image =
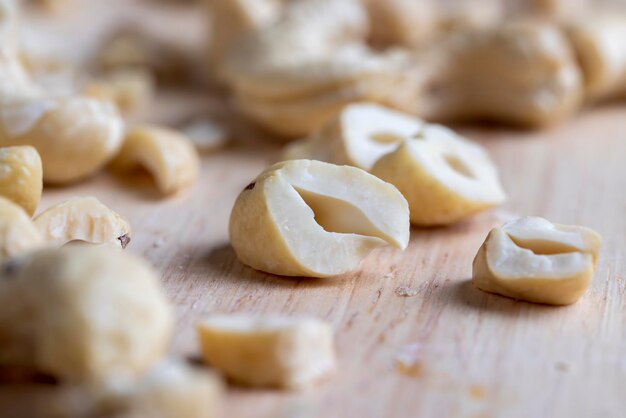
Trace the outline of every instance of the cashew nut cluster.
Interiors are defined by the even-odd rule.
[[[0,196],[3,196],[11,200],[20,206],[30,215],[34,213],[39,203],[41,197],[43,185],[43,174],[41,158],[38,153],[33,147],[27,146],[18,146],[12,147],[0,148]]]
[[[59,246],[75,240],[96,244],[110,244],[118,248],[125,248],[131,240],[132,233],[131,228],[127,220],[106,206],[94,197],[75,197],[46,209],[33,220],[35,225],[48,244]]]
[[[0,333],[3,337],[3,343],[0,347],[0,365],[27,367],[54,376],[62,381],[79,383],[106,382],[112,379],[132,379],[142,376],[162,357],[168,346],[173,325],[173,314],[156,275],[150,266],[142,260],[123,252],[100,248],[74,246],[36,251],[12,259],[0,266]]]
[[[154,179],[159,190],[164,194],[172,194],[191,185],[197,179],[199,172],[199,156],[192,143],[183,135],[175,131],[154,126],[137,126],[128,131],[124,144],[118,155],[111,163],[111,167],[118,172],[127,173],[141,167],[148,171]]]
[[[589,99],[593,101],[614,98],[623,98],[626,94],[626,48],[622,40],[626,38],[626,15],[617,15],[597,17],[578,21],[566,26],[566,32],[576,52],[585,79],[586,93]]]
[[[25,253],[44,246],[45,242],[29,215],[22,207],[4,197],[0,196],[0,262],[10,259],[20,254]]]
[[[18,58],[15,46],[16,6],[13,0],[0,0],[0,146],[30,145],[37,149],[43,162],[44,181],[54,183],[66,183],[84,178],[94,173],[102,167],[115,155],[122,143],[123,123],[111,103],[78,96],[57,97],[49,94],[34,84],[22,66]]]
[[[395,187],[355,167],[339,166],[313,160],[295,160],[276,164],[264,171],[240,193],[231,212],[229,230],[231,243],[239,259],[245,264],[256,269],[274,274],[292,276],[328,277],[354,270],[368,253],[375,248],[389,245],[403,250],[407,247],[409,238],[409,209],[406,201]]]
[[[276,316],[255,317],[243,315],[235,316],[215,315],[198,324],[198,332],[203,358],[208,364],[223,372],[228,377],[243,384],[255,386],[274,386],[290,388],[301,388],[306,387],[328,376],[335,368],[335,355],[332,329],[330,325],[320,320],[308,318],[292,318]]]
[[[459,221],[475,213],[503,203],[506,197],[499,180],[496,167],[485,150],[479,145],[464,139],[445,127],[438,125],[427,124],[411,138],[404,139],[396,150],[380,158],[372,168],[371,173],[397,187],[409,203],[411,223],[422,226],[445,225]]]
[[[358,0],[295,0],[287,3],[279,19],[264,29],[246,35],[235,44],[225,59],[223,72],[228,75],[228,82],[233,87],[240,109],[254,120],[273,132],[289,137],[307,134],[330,118],[345,105],[357,101],[389,101],[389,93],[403,78],[399,70],[409,63],[406,54],[398,51],[375,53],[362,42],[367,33],[368,22],[365,10]]]
[[[512,221],[492,230],[476,255],[473,265],[473,283],[481,290],[527,301],[555,305],[565,305],[575,303],[588,288],[594,274],[601,238],[595,231],[585,227],[554,224],[544,219],[536,217],[528,217]]]

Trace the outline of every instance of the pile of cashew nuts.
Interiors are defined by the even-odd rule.
[[[431,121],[441,122],[485,120],[518,126],[536,128],[555,123],[573,114],[585,104],[622,95],[626,90],[626,48],[618,44],[626,33],[626,19],[614,16],[589,18],[585,1],[568,2],[555,0],[502,2],[466,2],[469,7],[447,10],[438,2],[403,0],[209,0],[212,19],[212,60],[214,72],[232,89],[241,112],[266,129],[287,139],[305,135],[319,127],[348,103],[366,101],[380,103]]]

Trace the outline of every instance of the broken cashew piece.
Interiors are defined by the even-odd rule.
[[[231,243],[239,259],[245,264],[255,269],[279,275],[294,276],[325,277],[337,275],[356,269],[363,258],[374,248],[390,245],[400,249],[407,248],[409,236],[409,216],[407,202],[395,187],[355,167],[339,166],[312,160],[294,160],[273,165],[261,174],[241,192],[231,213],[229,229]]]
[[[44,246],[44,240],[28,214],[24,210],[23,208],[7,198],[0,196],[0,262],[9,259],[18,255]]]
[[[579,108],[583,91],[582,78],[573,53],[565,36],[555,27],[543,23],[521,22],[504,24],[498,27],[458,33],[434,43],[418,56],[413,74],[416,80],[416,108],[411,112],[427,120],[438,121],[487,119],[498,122],[530,127],[539,127],[551,124],[568,116]]]
[[[521,300],[554,305],[565,305],[575,303],[588,288],[593,276],[598,255],[601,238],[595,231],[585,227],[554,224],[544,219],[536,217],[528,217],[512,221],[492,230],[476,255],[473,265],[473,282],[479,289]]]
[[[118,248],[125,248],[131,240],[132,233],[131,228],[127,220],[106,206],[94,197],[75,197],[46,209],[34,219],[34,224],[48,243],[53,245],[60,246],[73,241],[83,241],[94,244],[110,244]]]
[[[73,246],[40,250],[12,259],[0,266],[0,332],[3,336],[3,343],[0,348],[0,365],[27,367],[53,376],[65,382],[80,383],[100,383],[118,379],[134,379],[140,377],[163,357],[170,340],[173,326],[173,314],[156,274],[146,262],[127,253],[99,248]]]
[[[125,173],[141,167],[146,169],[153,177],[159,190],[164,194],[169,195],[189,186],[197,179],[199,171],[199,155],[187,137],[178,132],[164,128],[153,126],[139,126],[130,129],[126,136],[125,142],[119,154],[111,163],[111,167],[116,171]]]
[[[397,187],[409,202],[412,224],[425,226],[450,224],[465,218],[479,211],[498,205],[505,200],[505,195],[500,184],[496,168],[485,150],[480,146],[462,138],[443,126],[435,125],[426,125],[419,133],[412,138],[404,140],[397,150],[382,157],[372,168],[371,173]]]
[[[380,157],[395,150],[403,140],[420,132],[424,122],[412,116],[372,103],[357,103],[346,106],[336,117],[323,127],[306,138],[287,145],[283,154],[283,160],[300,159],[314,159],[340,165],[351,165],[369,171]]]
[[[0,5],[0,146],[30,145],[37,149],[42,159],[44,171],[43,175],[46,182],[65,183],[82,179],[94,173],[107,163],[121,146],[123,130],[123,122],[113,107],[109,103],[79,96],[57,97],[51,95],[34,84],[20,63],[14,44],[17,14],[15,2],[9,0],[1,0]]]
[[[32,216],[38,205],[41,197],[43,184],[43,175],[41,158],[38,153],[33,147],[27,146],[17,146],[13,147],[0,148],[0,195],[5,197],[22,207],[28,214]]]
[[[197,328],[203,358],[208,364],[224,373],[228,377],[240,383],[253,386],[275,386],[287,388],[304,388],[328,376],[335,368],[335,357],[332,327],[327,323],[313,318],[293,318],[273,316],[237,316],[215,315],[199,323]]]
[[[618,98],[626,96],[626,47],[622,41],[626,36],[626,15],[614,15],[587,19],[566,25],[566,33],[576,53],[584,75],[588,99],[594,101],[613,98]]]

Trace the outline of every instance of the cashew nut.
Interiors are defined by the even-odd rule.
[[[34,224],[48,243],[59,246],[75,240],[98,244],[111,244],[117,247],[125,248],[131,240],[131,228],[128,221],[93,197],[76,197],[50,207],[34,219]]]
[[[484,149],[478,145],[465,140],[447,128],[437,125],[427,125],[412,138],[404,140],[396,150],[380,158],[372,168],[371,173],[397,187],[409,202],[411,222],[417,225],[442,225],[456,222],[482,210],[498,205],[505,200],[505,195],[500,184],[495,166]]]
[[[596,100],[622,97],[626,96],[626,48],[623,42],[626,36],[626,15],[614,15],[581,20],[566,27],[566,32],[576,52],[585,80],[587,97],[591,100]]]
[[[0,196],[0,261],[2,261],[43,246],[45,241],[28,215],[21,206],[19,206],[10,200]]]
[[[417,107],[412,112],[428,120],[486,119],[533,127],[547,125],[568,116],[579,107],[582,96],[582,78],[567,40],[557,28],[541,23],[523,22],[519,23],[506,23],[499,27],[455,34],[434,44],[416,60],[415,76],[418,80]]]
[[[36,148],[42,158],[44,173],[44,180],[48,182],[65,183],[81,179],[94,173],[109,161],[120,147],[122,139],[123,124],[115,110],[109,103],[78,96],[54,97],[37,87],[29,78],[18,59],[14,45],[16,10],[15,3],[11,0],[0,0],[0,146],[19,145],[30,145]]]
[[[114,170],[121,172],[128,172],[139,167],[145,168],[153,177],[160,191],[165,194],[172,194],[190,185],[197,179],[199,171],[199,155],[188,138],[178,132],[164,128],[153,126],[140,126],[129,129],[123,146],[117,157],[112,161],[111,166]]]
[[[130,379],[140,377],[162,357],[168,346],[173,324],[173,314],[155,273],[144,261],[126,253],[98,248],[72,246],[60,248],[39,250],[13,259],[0,266],[0,332],[4,338],[0,349],[0,364],[28,367],[51,375],[68,382],[106,382],[112,379]]]
[[[40,156],[34,148],[29,146],[12,147],[0,148],[0,195],[6,197],[22,207],[30,216],[34,213],[39,203],[41,197],[43,184],[42,179],[42,164]]]
[[[259,175],[239,196],[231,213],[229,230],[231,243],[239,259],[245,264],[256,269],[275,274],[293,276],[327,277],[344,273],[357,268],[360,262],[372,249],[388,245],[403,249],[408,245],[409,233],[409,216],[407,202],[395,187],[355,167],[341,166],[311,160],[296,160],[276,164]]]
[[[276,386],[290,388],[300,388],[305,387],[329,375],[335,369],[335,358],[332,327],[328,324],[318,319],[305,318],[236,316],[215,315],[198,324],[198,332],[203,358],[206,362],[240,383],[255,386]]]
[[[556,305],[566,305],[576,302],[588,288],[594,273],[600,245],[601,238],[595,231],[584,227],[553,224],[544,219],[536,217],[526,217],[506,224],[492,230],[478,252],[473,264],[473,283],[481,290],[527,301]]]

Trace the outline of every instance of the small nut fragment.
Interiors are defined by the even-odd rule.
[[[595,100],[626,97],[626,47],[622,41],[626,36],[626,15],[616,15],[584,19],[566,26],[566,32],[574,48],[584,75],[588,99]]]
[[[92,416],[103,416],[96,413],[100,412],[104,416],[126,417],[177,418],[217,418],[220,414],[223,385],[222,381],[216,374],[209,371],[193,368],[180,361],[165,360],[154,367],[139,381],[126,384],[95,394],[96,402]]]
[[[224,126],[216,121],[208,119],[203,119],[201,120],[194,121],[182,127],[182,131],[194,145],[199,152],[204,153],[209,153],[225,146],[229,143],[231,139],[230,134]]]
[[[34,219],[34,224],[48,243],[59,246],[74,240],[78,240],[98,244],[110,244],[124,248],[129,244],[132,235],[130,226],[127,220],[103,204],[97,199],[93,197],[76,197],[50,207]]]
[[[163,194],[172,194],[190,185],[197,179],[199,170],[199,155],[187,137],[178,132],[164,128],[153,126],[138,126],[129,130],[126,137],[125,142],[118,156],[112,161],[111,166],[115,171],[128,172],[139,167],[143,167],[153,176],[158,187]]]
[[[119,70],[111,73],[101,78],[87,83],[83,88],[83,93],[88,96],[114,103],[120,111],[127,113],[131,113],[142,108],[149,102],[153,95],[155,86],[152,75],[147,71],[135,69],[136,70]]]
[[[2,261],[43,246],[44,240],[28,215],[21,206],[19,206],[10,200],[0,196],[0,261]]]
[[[17,146],[13,147],[0,148],[0,195],[9,199],[21,206],[28,214],[32,216],[38,205],[42,194],[43,180],[42,164],[41,159],[38,153],[33,147],[27,146]]]
[[[598,255],[601,238],[595,231],[585,227],[554,224],[544,219],[536,217],[528,217],[512,221],[492,230],[478,252],[473,263],[473,283],[480,289],[485,291],[532,302],[556,305],[565,305],[575,303],[587,289],[593,276]]]
[[[403,194],[409,203],[411,214],[411,222],[416,225],[443,225],[453,223],[482,210],[498,205],[505,200],[505,195],[501,187],[495,166],[484,149],[478,145],[464,139],[445,127],[437,125],[427,125],[415,137],[404,141],[397,150],[382,157],[374,166],[371,171],[376,176],[395,185]]]
[[[231,379],[244,384],[256,386],[275,386],[289,388],[303,388],[330,374],[335,368],[335,358],[332,327],[327,323],[313,318],[294,318],[270,316],[264,317],[215,315],[198,324],[198,336],[200,341],[203,359],[209,364],[222,372]]]
[[[173,325],[173,314],[155,273],[146,262],[127,253],[99,248],[73,246],[40,250],[14,259],[0,267],[0,334],[4,337],[0,348],[0,364],[29,367],[67,382],[86,383],[107,382],[116,379],[133,379],[142,375],[163,356],[169,342]]]
[[[366,170],[370,170],[379,158],[395,150],[403,140],[420,132],[424,122],[409,115],[389,109],[373,103],[359,103],[346,106],[332,121],[308,137],[290,144],[286,148],[282,159],[314,159],[340,165],[351,165]]]
[[[239,196],[231,213],[229,230],[231,243],[239,259],[245,264],[256,269],[275,274],[293,276],[327,277],[344,273],[357,268],[360,262],[372,249],[388,245],[403,249],[408,245],[409,233],[408,204],[395,187],[355,167],[341,166],[310,160],[296,160],[276,164],[259,175]]]

